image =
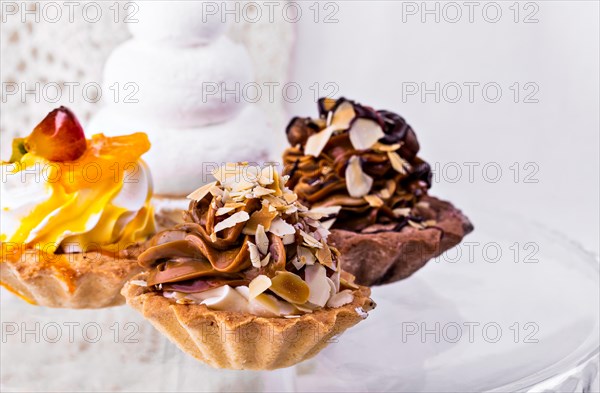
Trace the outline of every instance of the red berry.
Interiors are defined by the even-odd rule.
[[[75,116],[68,108],[62,106],[52,111],[38,124],[30,135],[26,138],[25,145],[26,150],[49,160],[58,162],[71,161],[75,160],[82,156],[86,149],[87,145],[83,129]]]

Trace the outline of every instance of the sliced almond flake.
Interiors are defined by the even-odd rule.
[[[263,186],[271,185],[274,181],[275,177],[274,173],[276,172],[275,167],[271,165],[262,168],[260,176],[258,180],[259,184]]]
[[[402,143],[391,144],[391,145],[381,143],[377,142],[373,147],[373,149],[379,151],[384,152],[395,151],[399,149],[402,145]]]
[[[231,185],[232,195],[236,192],[244,193],[246,194],[252,189],[256,186],[257,182],[246,179],[242,179],[239,181],[235,182]]]
[[[410,170],[410,164],[399,155],[398,153],[394,152],[387,152],[388,157],[393,168],[399,173],[403,175],[406,175],[408,170]]]
[[[437,223],[437,221],[432,219],[431,220],[427,220],[421,223],[426,227],[428,227],[435,226]]]
[[[302,246],[298,246],[297,249],[297,255],[299,260],[301,264],[312,265],[315,263],[316,259],[315,255],[311,252],[311,250],[307,248]]]
[[[340,276],[339,280],[340,282],[340,286],[344,286],[353,289],[351,290],[355,290],[359,288],[358,285],[353,282],[355,278],[354,276],[346,272],[342,272],[347,276],[350,276],[349,279],[344,278],[341,273]]]
[[[210,234],[210,238],[212,242],[216,242],[217,241],[217,237],[216,232],[215,234],[214,232]]]
[[[400,216],[407,217],[409,216],[411,212],[411,208],[395,208],[397,209],[393,209],[392,213],[393,212],[395,216],[400,217]]]
[[[226,163],[226,164],[215,169],[212,173],[213,177],[217,180],[223,185],[226,185],[240,177],[241,171],[240,165],[237,163]]]
[[[275,190],[266,188],[259,185],[259,186],[254,187],[254,188],[252,192],[253,196],[259,198],[265,195],[273,194],[276,192]]]
[[[332,122],[333,116],[333,111],[328,111],[327,113],[326,126],[330,126]]]
[[[350,196],[357,198],[360,198],[368,194],[371,189],[373,182],[373,178],[364,173],[361,166],[360,158],[357,156],[352,156],[349,160],[345,173],[346,186]]]
[[[284,212],[285,214],[290,215],[297,212],[298,211],[298,207],[293,205],[290,205]]]
[[[257,211],[253,213],[243,229],[243,233],[249,235],[255,235],[258,225],[262,225],[267,231],[271,226],[271,224],[274,218],[278,216],[276,211],[269,211],[269,206],[263,205],[261,210]]]
[[[217,182],[215,181],[211,183],[209,183],[197,189],[188,195],[187,198],[195,201],[199,201],[203,199],[209,193],[212,188],[216,186]]]
[[[300,312],[305,313],[311,313],[318,307],[310,304],[308,303],[304,303],[306,304],[294,304],[294,305]]]
[[[287,209],[288,204],[281,198],[271,195],[266,195],[262,198],[265,200],[274,208],[277,209]]]
[[[261,260],[258,247],[253,243],[249,241],[248,240],[247,245],[249,250],[250,258],[252,265],[256,268],[260,268],[261,266]]]
[[[245,198],[246,194],[247,196],[247,191],[243,190],[241,191],[230,191],[229,194],[230,197],[235,200],[237,198],[241,197]]]
[[[352,120],[353,120],[356,114],[354,110],[353,105],[349,102],[343,102],[335,111],[332,117],[331,124],[321,131],[310,136],[307,141],[304,150],[304,155],[311,155],[315,157],[318,157],[334,132],[348,129]]]
[[[411,220],[408,220],[408,224],[412,227],[418,229],[423,229],[426,227],[420,223],[415,222]]]
[[[323,218],[328,216],[337,215],[341,209],[341,206],[325,206],[315,207],[301,214],[301,216],[310,218],[315,220],[319,220]]]
[[[370,206],[373,207],[377,208],[383,206],[384,204],[383,200],[377,196],[375,195],[365,195],[363,198],[367,201]]]
[[[333,125],[337,125],[343,129],[347,129],[352,121],[356,115],[353,104],[347,101],[345,101],[337,107],[333,113],[331,124]]]
[[[336,218],[332,218],[334,219],[327,220],[322,222],[321,224],[324,228],[329,229],[332,227],[336,220]]]
[[[305,242],[309,247],[316,248],[320,248],[323,246],[322,245],[319,241],[309,234],[302,230],[299,231]]]
[[[261,307],[270,312],[276,316],[280,315],[280,302],[273,296],[268,294],[262,293],[257,296],[253,299],[251,299],[251,302],[256,303]]]
[[[243,207],[247,204],[243,203],[237,202],[228,202],[226,203],[225,203],[224,207],[231,207],[236,208]]]
[[[259,275],[250,282],[249,287],[249,299],[254,299],[255,298],[270,288],[271,284],[271,279],[265,275]]]
[[[224,192],[224,190],[218,186],[215,185],[209,189],[209,192],[214,196],[221,196]]]
[[[270,251],[260,262],[260,266],[263,267],[267,265],[270,261],[271,257]]]
[[[256,242],[256,246],[257,246],[262,255],[266,255],[268,253],[269,245],[269,241],[267,236],[263,225],[259,224],[257,227],[255,237]]]
[[[352,292],[349,290],[344,290],[340,292],[339,292],[331,297],[327,303],[327,307],[333,308],[337,308],[350,303],[354,300],[354,296]]]
[[[338,270],[330,277],[336,288],[335,293],[339,292],[340,288],[341,272],[341,270]]]
[[[310,290],[308,301],[312,304],[322,307],[325,306],[331,295],[331,287],[327,281],[326,270],[323,266],[318,264],[311,266],[307,266],[305,270],[305,280]]]
[[[320,228],[321,225],[319,221],[306,217],[304,221],[306,224],[314,228]]]
[[[289,245],[294,243],[295,241],[295,234],[287,234],[282,237],[282,241],[284,245]]]
[[[284,193],[283,196],[284,200],[289,204],[291,204],[298,200],[298,195],[292,192],[286,192],[288,193]]]
[[[275,196],[280,197],[283,195],[283,191],[285,187],[285,183],[287,182],[287,178],[285,177],[280,176],[278,172],[274,170],[274,180],[273,184],[269,187],[275,190]]]
[[[250,217],[248,213],[244,211],[240,211],[233,214],[226,219],[222,221],[215,225],[214,229],[214,233],[218,233],[220,231],[224,229],[230,228],[236,225],[236,224],[248,221]]]
[[[380,125],[372,119],[360,118],[355,119],[349,131],[349,137],[353,147],[358,150],[363,150],[371,148],[380,139],[385,136],[385,135]]]
[[[316,255],[317,258],[321,264],[327,267],[333,268],[333,261],[331,251],[329,247],[324,240],[321,240],[322,247],[321,248],[317,250]]]
[[[282,218],[278,217],[272,221],[270,226],[269,231],[277,236],[282,237],[291,234],[295,234],[296,230],[293,226],[286,222]]]
[[[397,182],[391,179],[386,182],[386,189],[389,191],[390,195],[393,195],[396,191],[398,184],[397,186]]]
[[[378,195],[383,199],[388,199],[392,196],[391,195],[388,189],[387,188],[380,190],[380,191]]]
[[[331,290],[331,296],[332,296],[337,293],[339,289],[331,278],[327,277],[326,278]]]
[[[305,147],[304,151],[305,155],[311,155],[315,157],[318,157],[329,140],[335,131],[338,130],[338,126],[332,125],[319,132],[310,136],[307,141]]]
[[[321,239],[327,239],[328,237],[331,233],[328,229],[321,226],[318,228],[317,228],[315,232],[319,234]]]
[[[236,209],[235,207],[220,207],[222,208],[218,208],[215,214],[216,216],[220,216],[228,213]]]
[[[278,271],[275,276],[271,280],[271,285],[269,289],[278,296],[291,303],[302,304],[306,303],[310,294],[310,289],[306,282],[299,276],[293,273],[286,271]]]

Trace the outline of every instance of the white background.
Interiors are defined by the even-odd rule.
[[[447,22],[458,15],[450,8],[439,2],[439,24],[435,20],[435,14],[422,15],[422,2],[398,2],[386,1],[362,2],[338,2],[337,24],[313,23],[308,12],[299,27],[299,36],[292,79],[304,86],[333,82],[339,85],[339,93],[377,108],[397,111],[413,126],[421,144],[421,156],[447,173],[433,186],[432,193],[451,200],[468,212],[469,203],[477,202],[517,212],[524,217],[543,222],[577,240],[590,250],[598,252],[599,224],[599,12],[598,3],[593,1],[561,1],[535,2],[536,8],[520,3],[519,23],[514,22],[513,2],[498,2],[503,15],[497,23],[487,22],[483,16],[483,3],[473,11],[474,23],[469,23],[468,8],[459,2],[462,18],[456,23]],[[408,82],[425,83],[430,90],[436,84],[479,82],[472,104],[468,99],[468,88],[463,85],[461,101],[453,103],[428,95],[423,103],[419,94],[402,99],[402,84]],[[514,93],[508,88],[515,83],[533,82],[539,86],[538,103],[514,103]],[[300,103],[288,106],[294,115],[315,115],[312,93],[303,96]],[[482,97],[481,87],[488,82],[498,83],[502,88],[502,98],[496,103],[488,103]],[[496,184],[486,181],[481,170],[486,163],[498,163],[504,173]],[[533,166],[524,171],[523,164],[533,161],[540,169],[534,177],[539,183],[524,183],[523,176],[533,171]],[[521,167],[520,180],[515,184],[511,165],[517,161]],[[480,163],[474,170],[473,183],[469,179],[469,167],[464,162]],[[536,23],[523,23],[525,17],[535,11]],[[457,174],[455,163],[460,164],[463,176],[453,184]],[[488,20],[495,19],[494,8],[488,8]],[[491,166],[487,176],[492,179],[497,175]],[[427,8],[434,11],[436,2],[427,2]],[[416,16],[410,13],[414,4],[418,9]],[[448,90],[449,99],[454,99],[454,90]]]

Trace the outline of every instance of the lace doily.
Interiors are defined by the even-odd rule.
[[[74,6],[71,19],[69,7],[61,6],[61,15],[58,19],[56,7],[45,2],[15,2],[16,10],[3,6],[0,29],[0,72],[3,85],[0,118],[1,153],[3,157],[10,153],[10,141],[16,134],[28,134],[45,114],[57,106],[64,105],[73,109],[84,125],[101,108],[102,101],[98,94],[111,94],[101,90],[102,74],[105,60],[113,48],[130,37],[125,19],[127,14],[126,2],[97,2],[83,1]],[[243,20],[232,24],[229,33],[233,39],[246,45],[253,60],[257,83],[278,81],[286,83],[294,37],[294,25],[287,23],[271,23],[266,19],[253,24]],[[284,125],[285,117],[282,102],[269,103],[264,101],[263,106],[272,117],[274,124]],[[115,21],[116,7],[120,7],[117,23]],[[24,94],[25,90],[36,92]],[[97,18],[97,12],[101,12],[101,16]]]

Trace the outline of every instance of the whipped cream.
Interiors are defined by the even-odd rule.
[[[143,240],[154,231],[154,222],[150,199],[152,195],[152,180],[147,166],[141,159],[124,169],[122,179],[117,181],[111,176],[84,187],[70,187],[67,179],[76,176],[77,166],[73,166],[73,172],[64,170],[55,163],[30,153],[16,163],[2,163],[2,172],[3,178],[0,187],[1,198],[0,239],[4,242],[11,242],[31,247],[37,247],[48,252],[54,252],[61,244],[65,252],[80,252],[92,244],[97,247],[125,246]]]
[[[193,190],[195,185],[205,182],[212,169],[226,160],[261,162],[272,160],[272,151],[280,150],[273,144],[275,133],[271,123],[258,105],[249,103],[242,92],[255,80],[252,61],[245,46],[234,41],[226,35],[227,23],[211,12],[211,8],[223,5],[210,2],[193,1],[169,2],[164,1],[150,2],[137,2],[139,9],[135,16],[137,22],[129,25],[133,38],[121,44],[110,54],[104,69],[103,90],[109,92],[119,89],[119,100],[109,99],[105,108],[98,113],[86,127],[87,131],[118,134],[140,131],[147,133],[154,148],[145,156],[154,176],[157,196],[183,197]]]
[[[138,11],[135,16],[137,22],[129,24],[129,30],[135,38],[158,44],[178,46],[194,46],[207,44],[225,32],[226,24],[222,23],[220,14],[214,12],[214,7],[219,7],[218,3],[207,1],[163,1],[141,2],[136,2]]]

